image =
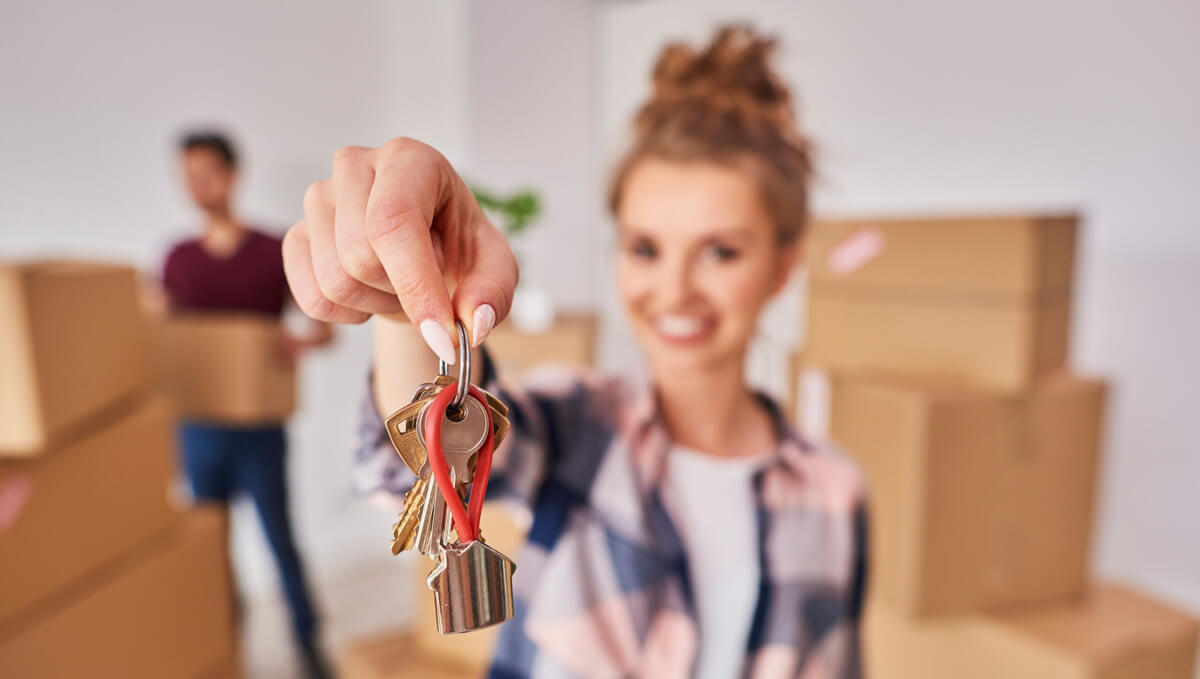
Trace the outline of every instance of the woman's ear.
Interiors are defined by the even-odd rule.
[[[787,284],[795,270],[799,268],[803,251],[803,244],[799,238],[783,246],[779,255],[777,277],[773,284],[772,296],[779,294]]]

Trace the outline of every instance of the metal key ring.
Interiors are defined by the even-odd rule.
[[[447,409],[454,412],[460,412],[464,401],[467,396],[470,383],[471,365],[471,354],[465,326],[462,322],[456,319],[456,326],[458,337],[458,360],[459,372],[455,395]],[[449,376],[449,367],[444,361],[439,360],[438,375]]]

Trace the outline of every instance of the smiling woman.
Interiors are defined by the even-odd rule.
[[[620,253],[616,277],[622,298],[640,344],[654,370],[675,370],[732,363],[744,356],[763,305],[782,288],[795,261],[795,242],[779,245],[774,221],[764,206],[754,182],[741,171],[716,164],[693,161],[682,164],[650,156],[637,164],[625,179],[627,186],[618,209]]]
[[[513,428],[492,461],[491,488],[528,506],[534,515],[528,543],[518,558],[515,617],[502,631],[492,677],[646,676],[860,678],[858,633],[865,569],[865,503],[860,472],[841,454],[813,445],[790,428],[777,405],[745,384],[744,358],[764,304],[783,287],[794,265],[806,217],[810,165],[806,141],[796,128],[790,95],[769,63],[774,42],[744,27],[728,27],[699,51],[678,44],[665,49],[654,72],[655,93],[637,116],[637,140],[616,172],[610,198],[622,242],[616,265],[619,292],[649,366],[649,381],[557,375],[531,378],[519,388],[500,387],[483,348],[480,379],[508,405]],[[335,159],[333,179],[315,184],[306,199],[305,218],[284,241],[288,272],[297,298],[308,313],[327,320],[357,322],[400,306],[431,350],[454,362],[453,319],[462,318],[476,347],[508,312],[517,278],[512,252],[446,159],[427,145],[401,138],[379,149],[343,149]],[[367,490],[404,494],[414,476],[393,452],[379,415],[404,405],[392,395],[407,394],[434,371],[434,357],[422,348],[391,341],[376,347],[375,399],[366,399],[358,461]]]

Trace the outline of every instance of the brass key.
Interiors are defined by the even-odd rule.
[[[428,476],[421,477],[420,471],[424,464],[425,454],[423,448],[415,451],[410,444],[412,436],[405,437],[403,433],[411,430],[421,409],[441,387],[426,382],[418,387],[411,402],[388,418],[385,426],[393,443],[401,457],[417,477],[414,483],[405,496],[403,509],[393,527],[393,535],[391,545],[393,555],[412,548],[415,542],[416,534],[426,495]]]
[[[432,397],[428,397],[411,403],[390,416],[386,423],[388,434],[397,453],[414,474],[418,473],[425,460],[426,453],[418,438],[414,424],[416,417],[424,406],[428,404]]]
[[[405,495],[404,508],[393,528],[393,536],[391,547],[393,555],[411,549],[415,543],[418,522],[425,495],[425,488],[429,479],[418,477],[414,484]]]

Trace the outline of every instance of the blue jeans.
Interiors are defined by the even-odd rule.
[[[284,592],[290,609],[295,637],[304,650],[313,649],[315,641],[316,618],[290,524],[285,465],[287,443],[285,431],[281,425],[252,428],[232,428],[197,422],[183,422],[180,428],[180,434],[183,466],[197,501],[227,502],[237,492],[247,493],[254,502],[281,577]]]

